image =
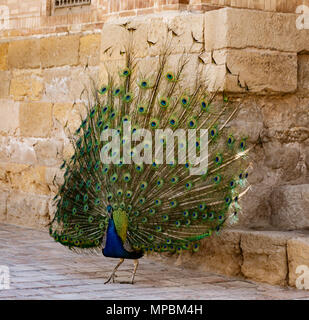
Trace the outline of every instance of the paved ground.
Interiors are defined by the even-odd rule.
[[[304,299],[309,300],[309,292],[288,288],[284,288],[255,283],[208,273],[201,273],[165,265],[159,262],[144,258],[140,260],[140,264],[135,285],[119,283],[104,285],[104,282],[113,268],[117,260],[106,258],[102,256],[82,256],[71,252],[66,248],[53,241],[46,232],[4,224],[0,224],[0,265],[9,266],[11,282],[10,289],[0,290],[0,299],[149,299],[296,299]],[[117,281],[121,282],[129,280],[133,265],[131,261],[127,261],[119,268]]]

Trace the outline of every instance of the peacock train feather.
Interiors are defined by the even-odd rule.
[[[208,92],[207,88],[199,73],[188,73],[186,69],[191,56],[184,54],[180,57],[176,67],[171,67],[169,49],[164,49],[151,73],[145,75],[140,69],[140,61],[134,58],[131,49],[126,54],[126,65],[115,73],[109,74],[107,82],[94,92],[94,100],[87,108],[87,115],[71,138],[74,149],[73,157],[63,162],[64,181],[55,197],[56,211],[50,226],[50,235],[58,242],[74,250],[100,251],[103,244],[106,256],[137,259],[145,253],[164,252],[180,253],[184,250],[198,251],[200,240],[220,231],[224,226],[235,221],[240,212],[239,200],[247,191],[247,154],[249,150],[246,137],[240,137],[238,133],[230,132],[229,123],[241,106],[230,102],[226,96],[221,97],[215,93]],[[155,149],[154,142],[156,129],[169,129],[173,132],[182,128],[188,133],[189,129],[207,129],[208,139],[207,170],[199,175],[190,175],[190,169],[195,165],[178,157],[181,148],[190,149],[189,137],[174,139],[174,159],[168,163],[160,163],[159,158],[172,151],[165,149],[167,142],[163,136],[159,141],[163,147]],[[107,129],[115,129],[120,142],[120,150],[112,150],[116,163],[102,163],[101,152],[108,145],[100,138]],[[143,143],[131,141],[128,148],[128,137],[123,134],[123,125],[130,121],[132,134],[140,128],[145,128],[151,132],[150,140],[145,138]],[[124,158],[147,152],[148,147],[152,155],[151,163],[125,163]],[[194,143],[196,154],[200,153],[200,141],[198,137]],[[117,248],[113,246],[117,241],[121,244]]]

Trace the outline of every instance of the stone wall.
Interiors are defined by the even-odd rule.
[[[50,219],[51,212],[50,199],[55,190],[54,179],[61,179],[61,175],[57,176],[59,166],[70,149],[66,136],[69,130],[74,130],[79,124],[83,103],[87,97],[80,96],[84,88],[89,86],[90,78],[97,78],[99,69],[100,42],[101,34],[94,33],[78,33],[66,35],[62,34],[37,38],[29,38],[0,43],[1,60],[0,67],[1,88],[0,93],[0,184],[1,190],[0,221],[38,227],[43,227]]]
[[[278,12],[295,13],[297,6],[304,4],[309,6],[309,0],[111,0],[91,0],[91,5],[55,9],[54,4],[55,0],[26,0],[22,1],[14,0],[0,0],[0,39],[6,39],[11,37],[61,32],[93,30],[95,28],[102,28],[103,23],[108,19],[112,17],[140,16],[178,10],[178,11],[201,12],[227,7],[244,8],[274,12]],[[3,22],[3,18],[9,20]]]
[[[114,67],[121,62],[122,39],[130,28],[137,40],[137,56],[144,64],[145,71],[151,60],[155,58],[167,36],[172,36],[176,45],[172,59],[181,53],[183,48],[189,49],[192,60],[189,71],[195,73],[199,65],[205,72],[205,76],[211,88],[225,90],[232,100],[243,100],[243,109],[232,124],[237,130],[247,133],[251,143],[259,143],[251,155],[252,167],[250,174],[251,189],[243,203],[244,212],[237,227],[242,230],[228,231],[226,237],[215,239],[218,243],[206,242],[201,253],[201,268],[276,284],[288,284],[295,285],[296,269],[299,264],[308,264],[309,190],[309,30],[297,30],[296,25],[297,14],[270,11],[288,11],[284,9],[251,8],[250,1],[243,1],[241,6],[250,9],[226,8],[215,10],[222,5],[240,6],[240,1],[180,1],[175,4],[165,1],[160,8],[154,6],[158,1],[152,2],[155,14],[137,17],[121,13],[124,6],[120,4],[120,11],[100,13],[100,5],[104,6],[104,0],[91,2],[98,7],[87,12],[62,15],[50,15],[41,8],[46,8],[47,2],[42,0],[39,19],[35,19],[35,9],[33,15],[16,11],[15,25],[0,34],[0,221],[42,228],[48,223],[52,214],[51,199],[55,191],[54,181],[62,181],[58,168],[60,163],[71,151],[66,135],[78,125],[86,97],[80,94],[91,78],[104,80],[106,62]],[[194,13],[177,11],[182,6],[203,5],[210,6]],[[287,1],[274,1],[270,3],[292,3]],[[176,262],[186,264],[185,257]],[[211,251],[212,245],[221,249]],[[168,5],[175,5],[172,10],[168,10]],[[256,233],[247,230],[264,230]],[[141,8],[134,10],[136,16]]]

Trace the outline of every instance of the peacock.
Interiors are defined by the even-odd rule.
[[[115,71],[109,73],[103,85],[93,87],[85,116],[81,118],[80,127],[69,136],[74,150],[72,157],[63,161],[61,168],[64,178],[55,197],[55,215],[49,226],[49,231],[54,240],[74,251],[102,253],[106,257],[120,259],[106,282],[115,281],[116,271],[125,259],[134,259],[134,268],[131,279],[133,285],[139,259],[144,255],[166,253],[180,255],[184,251],[198,252],[201,239],[219,234],[222,228],[237,221],[241,208],[239,201],[248,190],[248,137],[237,132],[231,132],[231,122],[241,107],[241,103],[231,102],[225,93],[209,90],[202,71],[194,72],[188,69],[191,56],[185,52],[179,56],[176,64],[171,62],[172,50],[167,45],[151,66],[151,71],[145,74],[131,46],[124,54],[123,65]]]

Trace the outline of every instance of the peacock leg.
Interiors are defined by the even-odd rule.
[[[116,266],[108,279],[104,284],[106,284],[110,282],[110,280],[112,280],[114,284],[114,280],[115,274],[120,265],[124,262],[124,259],[122,258],[120,258],[120,260],[118,264]]]
[[[131,280],[132,285],[134,282],[134,278],[138,267],[139,263],[138,259],[135,259],[134,262],[134,268]]]

